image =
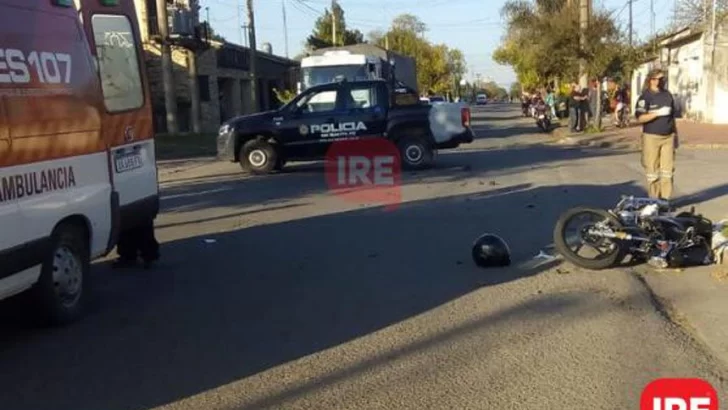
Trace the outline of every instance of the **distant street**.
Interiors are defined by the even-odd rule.
[[[69,329],[29,330],[20,316],[0,304],[0,409],[138,410],[157,408],[180,409],[535,409],[636,409],[643,386],[657,377],[704,377],[720,392],[728,391],[726,364],[659,312],[646,286],[628,269],[599,272],[582,271],[555,259],[533,259],[542,250],[549,255],[553,226],[560,213],[575,205],[612,206],[622,193],[641,193],[642,173],[637,154],[608,148],[572,147],[554,144],[554,138],[539,132],[533,120],[521,117],[519,105],[494,104],[474,109],[475,143],[440,153],[436,169],[406,175],[403,196],[406,203],[393,211],[345,202],[328,194],[321,164],[294,164],[281,174],[264,177],[243,176],[237,164],[209,162],[161,172],[163,214],[157,220],[159,239],[163,241],[161,265],[154,271],[112,272],[104,260],[94,267],[97,298],[92,314]],[[677,188],[680,194],[696,194],[709,210],[717,195],[689,183],[686,172],[702,165],[711,171],[703,183],[725,190],[719,172],[725,153],[689,150],[679,158]],[[483,270],[474,266],[469,253],[473,240],[486,231],[499,234],[509,242],[516,264],[506,270]]]

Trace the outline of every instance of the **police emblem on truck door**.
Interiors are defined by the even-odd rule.
[[[311,133],[320,134],[322,138],[352,137],[357,135],[358,131],[366,131],[367,127],[363,122],[359,121],[360,122],[347,122],[336,124],[331,123],[317,124],[311,126]]]

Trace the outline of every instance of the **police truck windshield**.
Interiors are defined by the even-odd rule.
[[[317,85],[329,83],[337,81],[337,78],[344,78],[348,81],[367,80],[368,78],[366,67],[365,65],[343,65],[339,66],[304,67],[301,69],[302,75],[302,84],[304,89]]]

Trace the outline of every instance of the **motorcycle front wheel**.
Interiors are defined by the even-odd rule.
[[[600,237],[589,234],[589,229],[601,225],[605,225],[614,230],[622,228],[621,222],[615,217],[606,211],[601,209],[583,207],[571,208],[561,215],[556,223],[553,234],[554,245],[557,251],[568,261],[582,268],[593,270],[600,270],[614,267],[623,254],[619,243],[608,238]],[[569,228],[577,221],[576,232],[570,233]],[[580,255],[581,250],[588,250],[587,255]],[[579,219],[583,222],[578,223]]]

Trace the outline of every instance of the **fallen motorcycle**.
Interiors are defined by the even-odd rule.
[[[597,270],[613,267],[628,255],[637,260],[641,260],[656,268],[681,267],[711,264],[713,260],[713,252],[711,245],[713,230],[713,223],[701,215],[696,215],[694,210],[673,215],[669,203],[659,200],[629,196],[624,196],[614,208],[607,210],[585,207],[578,207],[567,210],[557,221],[553,235],[555,249],[569,262],[586,269]],[[590,220],[577,225],[576,233],[571,235],[567,232],[571,223],[585,217]],[[585,247],[593,251],[591,256],[582,256],[579,252]],[[575,242],[575,247],[569,242]]]

